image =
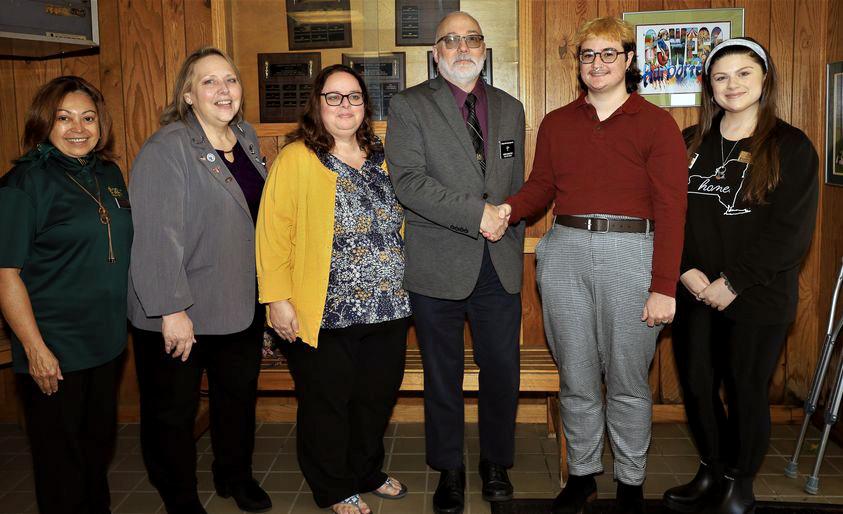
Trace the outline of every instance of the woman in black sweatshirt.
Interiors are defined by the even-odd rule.
[[[799,269],[813,236],[818,192],[818,156],[806,134],[776,117],[776,71],[766,50],[750,38],[734,38],[717,45],[705,63],[700,124],[684,131],[689,153],[688,210],[676,316],[673,329],[674,350],[690,428],[701,457],[700,469],[690,483],[667,490],[663,499],[670,508],[683,512],[745,513],[755,510],[752,482],[769,445],[770,421],[767,389],[790,325],[796,314]],[[728,415],[719,395],[721,384],[726,386]]]

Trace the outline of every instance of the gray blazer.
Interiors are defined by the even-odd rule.
[[[450,88],[441,76],[396,94],[390,101],[386,142],[386,156],[390,174],[398,199],[406,208],[405,244],[406,264],[404,287],[410,291],[432,297],[457,300],[470,296],[478,278],[486,240],[478,233],[485,203],[498,204],[519,190],[524,180],[525,116],[523,106],[517,99],[498,89],[486,86],[488,106],[487,165],[485,177],[477,161],[470,138]],[[488,244],[492,262],[504,288],[511,293],[520,292],[522,279],[524,223],[510,228],[499,242]]]
[[[144,330],[161,331],[161,316],[183,310],[190,316],[196,334],[229,334],[244,330],[253,320],[256,302],[256,282],[254,224],[245,198],[237,182],[211,146],[192,111],[185,122],[174,122],[161,128],[147,140],[133,163],[129,186],[134,232],[130,269],[128,301],[128,317],[133,325]],[[244,121],[231,126],[238,140],[258,172],[265,177],[266,171],[260,155],[257,137],[253,128]]]

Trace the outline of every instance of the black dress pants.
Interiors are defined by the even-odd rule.
[[[727,318],[724,314],[692,299],[680,291],[673,329],[673,345],[689,426],[701,457],[708,462],[718,462],[739,476],[753,477],[759,469],[769,444],[770,432],[770,418],[768,393],[769,383],[786,337],[790,323],[767,325]],[[720,398],[721,383],[725,386],[728,415]]]
[[[180,505],[194,505],[197,500],[196,449],[193,432],[200,397],[199,392],[203,368],[208,371],[210,430],[214,460],[212,469],[215,483],[228,484],[252,479],[251,463],[254,446],[256,391],[262,353],[263,310],[259,308],[251,327],[239,333],[224,335],[197,335],[189,359],[184,362],[165,353],[162,333],[133,329],[133,339],[141,408],[141,436],[142,452],[150,481],[158,490],[170,514],[178,514]]]
[[[63,373],[64,380],[60,381],[57,392],[49,396],[43,394],[29,374],[18,375],[19,390],[23,400],[32,457],[37,502],[40,514],[105,514],[110,512],[110,494],[107,479],[108,465],[113,455],[116,427],[117,380],[122,362],[122,356],[103,365],[83,370]]]
[[[409,293],[424,370],[424,389],[426,456],[428,465],[439,470],[463,468],[464,403],[462,386],[464,371],[464,324],[467,315],[472,335],[474,359],[479,368],[479,427],[481,458],[506,467],[512,466],[514,458],[514,432],[520,380],[519,337],[521,314],[520,294],[510,294],[502,286],[493,265],[487,247],[476,286],[468,298],[456,301],[429,297],[415,293]]]
[[[320,331],[318,347],[314,348],[298,340],[293,343],[282,342],[281,346],[293,376],[298,404],[297,417],[297,454],[301,470],[319,507],[328,507],[350,496],[379,488],[388,477],[382,470],[385,453],[383,438],[404,375],[408,318]]]

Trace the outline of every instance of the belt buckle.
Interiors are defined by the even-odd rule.
[[[609,233],[609,219],[605,217],[590,217],[587,221],[587,225],[586,229],[590,232],[605,233]],[[592,228],[592,222],[595,220],[602,220],[606,222],[605,228],[604,230],[600,230],[596,228]]]

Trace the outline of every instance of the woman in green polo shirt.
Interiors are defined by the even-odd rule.
[[[13,362],[25,410],[39,511],[43,514],[108,513],[110,504],[107,469],[115,438],[117,381],[121,356],[126,344],[126,295],[132,228],[127,191],[123,176],[113,160],[113,142],[110,119],[101,92],[82,78],[64,75],[49,82],[38,91],[27,114],[23,143],[25,152],[0,182],[0,307],[12,330]]]

